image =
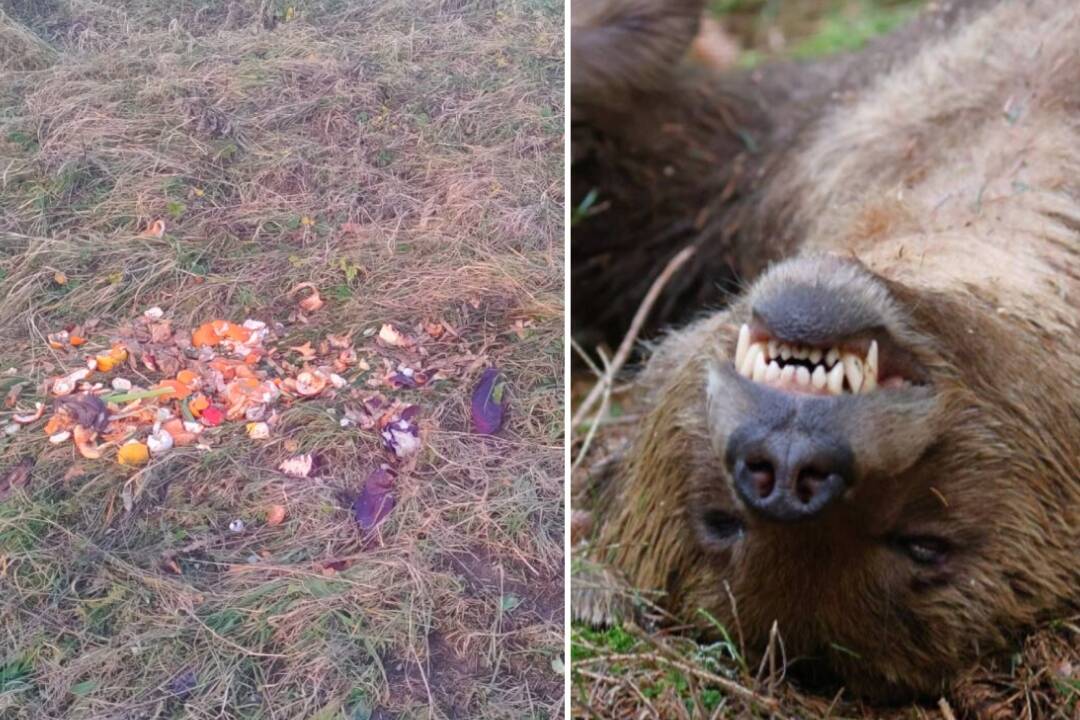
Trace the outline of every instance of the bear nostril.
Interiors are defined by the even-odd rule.
[[[812,467],[807,467],[800,470],[796,478],[795,489],[795,493],[797,497],[804,505],[809,504],[825,483],[828,477],[828,473],[823,473]]]
[[[854,458],[850,448],[842,439],[822,431],[820,422],[811,426],[775,427],[752,418],[739,427],[727,438],[726,459],[734,491],[748,509],[752,510],[760,517],[785,522],[803,520],[817,515],[839,498],[851,483]]]
[[[757,460],[747,463],[747,469],[750,474],[753,487],[758,497],[762,499],[769,497],[772,493],[775,487],[775,474],[773,466],[768,460]]]

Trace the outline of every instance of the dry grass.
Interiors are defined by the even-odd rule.
[[[562,678],[552,667],[562,650],[562,10],[555,2],[340,2],[4,0],[0,47],[16,36],[38,54],[19,68],[0,55],[0,367],[0,394],[24,381],[23,402],[33,400],[42,380],[76,361],[47,349],[43,334],[92,318],[101,319],[90,345],[107,344],[109,330],[155,304],[184,325],[218,317],[288,321],[292,285],[313,281],[328,303],[305,324],[287,323],[287,343],[443,318],[461,334],[450,349],[478,357],[478,365],[429,390],[396,393],[422,405],[427,444],[416,471],[399,479],[400,500],[375,546],[365,546],[343,502],[383,455],[374,433],[339,427],[340,403],[318,400],[289,410],[278,438],[260,445],[231,430],[209,452],[175,451],[141,473],[142,494],[130,514],[119,503],[128,472],[108,461],[76,462],[70,449],[47,445],[38,426],[0,439],[0,473],[24,454],[38,458],[30,484],[0,502],[0,714],[6,718],[381,718],[400,717],[541,718],[561,716]],[[468,433],[468,392],[485,362],[505,369],[514,402],[509,426],[497,440]],[[288,480],[275,470],[288,440],[325,457],[332,472],[313,481]],[[290,514],[283,526],[264,526],[261,508],[285,500]],[[160,216],[169,227],[163,239],[139,238],[138,231]],[[239,516],[250,530],[232,535],[226,526]],[[325,563],[345,560],[349,568],[327,575]],[[162,569],[164,557],[176,558],[181,575]]]

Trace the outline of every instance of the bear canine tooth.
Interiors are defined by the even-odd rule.
[[[868,392],[876,388],[879,375],[879,366],[878,345],[875,339],[871,344],[866,359],[864,386],[863,391]]]
[[[781,372],[780,380],[782,384],[790,384],[794,379],[796,371],[796,365],[790,364],[784,367]]]
[[[743,324],[740,328],[735,355],[734,364],[737,369],[741,368],[750,345],[750,330],[747,324]]]
[[[807,386],[810,384],[810,371],[804,366],[799,366],[796,370],[796,380],[800,385]]]
[[[757,356],[762,352],[761,343],[753,343],[748,350],[739,370],[740,374],[748,378],[752,378],[754,363]]]
[[[817,348],[813,348],[809,353],[809,359],[811,363],[815,365],[819,364],[822,358],[823,354],[821,350]]]
[[[781,370],[777,361],[773,360],[768,365],[765,376],[765,383],[773,384],[781,377]]]
[[[767,370],[767,366],[764,353],[759,350],[755,355],[752,379],[756,382],[760,382],[764,380]]]
[[[825,357],[826,365],[831,368],[836,364],[839,359],[840,355],[839,350],[835,347],[831,347]]]
[[[827,374],[823,365],[817,365],[812,374],[811,379],[813,387],[817,389],[821,389],[825,388],[827,380]]]
[[[870,392],[876,389],[878,385],[876,374],[872,374],[867,372],[864,377],[861,392],[866,393]]]
[[[852,393],[859,393],[863,383],[863,374],[862,360],[851,353],[843,355],[842,360],[849,386],[850,386]]]
[[[843,383],[845,374],[843,364],[837,362],[828,373],[827,380],[827,384],[829,392],[834,395],[840,395],[843,391]]]

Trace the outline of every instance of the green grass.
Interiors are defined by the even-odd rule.
[[[860,49],[872,38],[889,32],[913,17],[925,0],[812,0],[808,2],[785,2],[781,0],[715,0],[709,4],[710,10],[724,21],[726,30],[733,34],[742,47],[739,65],[750,67],[770,59],[785,58],[807,60]]]

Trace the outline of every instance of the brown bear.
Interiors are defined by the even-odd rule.
[[[904,31],[863,53],[806,67],[787,66],[720,75],[682,62],[701,3],[595,2],[576,12],[572,53],[574,196],[582,205],[572,238],[573,317],[578,331],[618,329],[665,259],[689,244],[697,245],[696,264],[679,275],[658,309],[664,323],[726,303],[660,340],[634,384],[644,417],[621,457],[576,496],[593,514],[593,530],[581,552],[592,568],[573,580],[576,616],[599,622],[618,612],[616,597],[630,590],[708,635],[714,619],[743,633],[747,651],[763,650],[775,622],[788,656],[835,677],[854,693],[878,702],[933,696],[980,655],[1008,648],[1023,631],[1080,605],[1080,4],[1058,0],[940,4]]]

